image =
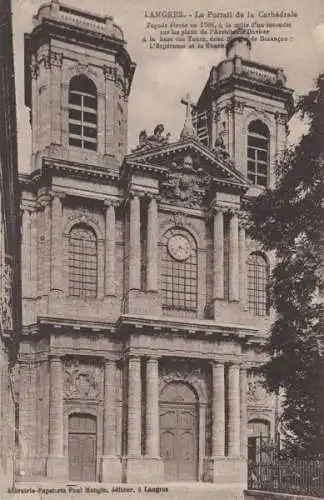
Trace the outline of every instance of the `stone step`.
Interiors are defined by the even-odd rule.
[[[207,483],[187,482],[189,483],[164,483],[161,485],[135,484],[137,485],[125,484],[120,484],[86,483],[61,485],[50,483],[39,483],[35,484],[27,483],[18,483],[15,488],[1,496],[1,500],[22,500],[22,498],[30,500],[104,500],[112,499],[115,500],[129,500],[134,499],[157,500],[157,498],[167,500],[243,500],[244,496],[243,491],[236,486],[230,487],[227,485],[218,485]]]

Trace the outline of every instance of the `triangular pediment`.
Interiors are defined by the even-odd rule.
[[[179,175],[196,176],[198,180],[208,177],[208,181],[213,184],[219,184],[237,191],[245,191],[249,188],[250,184],[246,177],[235,168],[234,164],[224,150],[212,150],[203,145],[201,142],[193,138],[187,139],[150,148],[140,148],[125,157],[125,163],[139,169],[143,168],[143,172],[147,169],[153,171],[160,172],[168,176]]]

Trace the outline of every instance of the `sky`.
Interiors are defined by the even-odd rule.
[[[186,49],[152,50],[142,41],[147,21],[144,16],[144,11],[171,10],[197,11],[207,14],[208,10],[215,12],[240,10],[246,17],[248,10],[253,13],[257,22],[271,22],[288,21],[281,18],[261,18],[258,13],[295,10],[298,16],[292,20],[292,28],[287,30],[289,41],[281,43],[256,41],[252,43],[251,59],[270,65],[284,68],[287,78],[287,85],[295,89],[295,96],[305,94],[312,88],[315,77],[324,69],[324,0],[248,0],[177,0],[65,0],[63,3],[101,15],[110,15],[123,30],[129,53],[137,65],[129,101],[129,150],[137,145],[139,132],[144,129],[150,134],[157,123],[164,123],[166,132],[170,132],[172,141],[177,140],[184,122],[185,110],[180,101],[188,92],[195,103],[207,80],[211,68],[225,58],[224,49]],[[39,0],[12,0],[18,130],[18,158],[20,171],[29,171],[30,146],[29,110],[24,105],[24,71],[23,34],[32,30],[32,17],[43,2]],[[291,133],[290,140],[296,141],[305,128],[295,117],[290,124]],[[275,31],[273,35],[280,35],[284,32]]]

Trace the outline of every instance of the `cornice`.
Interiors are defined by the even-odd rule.
[[[40,336],[43,327],[52,327],[52,334],[56,332],[59,334],[79,332],[83,334],[87,332],[94,334],[102,335],[106,333],[127,335],[131,332],[138,335],[142,333],[156,335],[176,334],[181,335],[185,334],[188,338],[197,337],[208,339],[234,340],[239,341],[252,346],[261,346],[265,344],[268,338],[266,334],[252,327],[235,324],[218,323],[213,320],[202,320],[171,317],[165,316],[161,317],[147,316],[140,316],[128,314],[122,314],[116,322],[94,321],[81,320],[76,318],[70,319],[58,317],[40,316],[37,323],[23,327],[22,332],[24,336]]]
[[[253,328],[235,324],[218,324],[214,321],[207,320],[181,319],[166,316],[162,318],[125,314],[120,316],[116,324],[116,328],[121,331],[129,332],[130,327],[134,328],[134,333],[173,334],[185,334],[189,337],[196,336],[208,338],[218,337],[222,339],[248,341],[251,337],[258,344],[263,343],[266,339],[265,335]]]
[[[48,180],[48,174],[57,174],[66,176],[73,178],[85,180],[86,179],[98,181],[108,184],[113,183],[118,183],[119,179],[119,170],[108,170],[107,168],[96,166],[96,167],[78,163],[59,160],[48,158],[43,158],[42,167],[33,171],[31,174],[20,174],[19,177],[20,184],[30,187],[37,186],[41,179]]]

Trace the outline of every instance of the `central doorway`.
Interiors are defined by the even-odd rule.
[[[176,481],[197,480],[198,458],[198,408],[196,396],[194,392],[187,384],[174,382],[167,385],[162,392],[160,398],[160,453],[164,461],[165,469],[165,481]]]
[[[85,414],[72,414],[69,418],[68,450],[69,464],[69,479],[75,481],[96,481],[97,444],[97,426],[96,417]]]

